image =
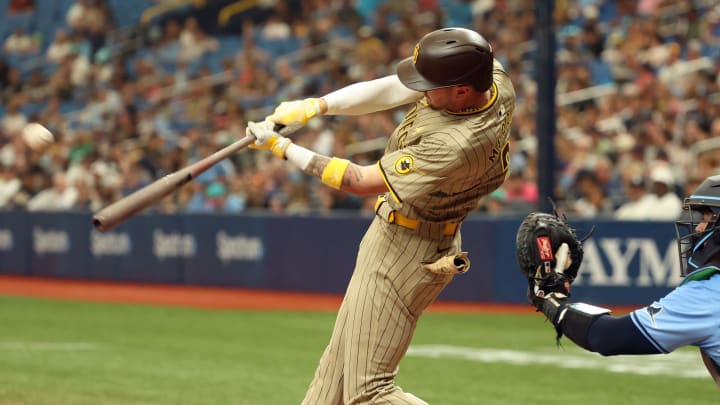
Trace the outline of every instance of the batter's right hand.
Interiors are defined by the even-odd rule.
[[[284,133],[291,132],[303,126],[313,117],[322,113],[319,98],[307,98],[303,100],[299,100],[283,102],[276,108],[273,114],[269,115],[266,119],[288,128]]]
[[[255,137],[255,142],[248,147],[252,149],[265,150],[270,151],[274,155],[285,160],[285,152],[292,142],[275,131],[275,124],[270,121],[264,121],[262,122],[248,122],[246,130],[246,135]]]

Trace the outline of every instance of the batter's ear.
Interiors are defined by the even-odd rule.
[[[466,97],[472,94],[473,94],[473,90],[472,86],[466,85],[459,85],[458,87],[457,85],[456,95]]]
[[[455,86],[455,97],[462,102],[466,101],[467,100],[475,94],[475,92],[471,86],[467,85],[458,85],[460,86]]]

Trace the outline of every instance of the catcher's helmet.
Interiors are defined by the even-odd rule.
[[[472,85],[476,90],[483,91],[489,89],[492,83],[493,53],[492,48],[485,38],[476,32],[465,28],[444,28],[426,34],[416,45],[412,56],[401,61],[397,67],[397,74],[404,86],[417,91],[424,91],[458,85]]]
[[[708,264],[716,254],[720,252],[720,232],[718,220],[720,216],[720,174],[705,179],[691,195],[684,200],[684,207],[687,211],[685,219],[676,221],[677,242],[679,251],[681,270],[681,275],[684,276]],[[704,230],[700,232],[695,231],[697,226],[703,219],[705,213],[712,214]]]

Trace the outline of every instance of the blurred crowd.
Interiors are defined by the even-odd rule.
[[[424,34],[442,26],[468,26],[485,35],[515,83],[518,99],[512,128],[511,167],[507,182],[478,207],[477,214],[516,215],[534,208],[540,197],[537,187],[537,87],[534,75],[534,2],[530,0],[411,1],[277,0],[262,19],[239,21],[243,33],[231,36],[215,35],[191,14],[150,24],[142,49],[118,54],[109,51],[108,37],[116,27],[112,7],[104,0],[74,0],[57,26],[53,40],[42,41],[19,28],[3,39],[0,76],[0,207],[7,209],[53,210],[96,210],[242,137],[246,121],[263,119],[280,101],[318,96],[351,83],[394,73],[395,63],[411,54],[415,42]],[[703,178],[720,170],[720,7],[712,1],[559,0],[554,3],[557,50],[556,188],[553,199],[569,216],[632,219],[674,219],[680,215],[683,197]],[[164,213],[273,211],[292,214],[372,210],[373,198],[359,198],[331,189],[265,152],[246,150],[214,167],[152,209]],[[296,142],[324,154],[346,157],[361,163],[374,161],[381,155],[385,140],[404,115],[404,108],[364,116],[316,118],[292,137]],[[25,123],[40,122],[54,132],[57,142],[45,153],[30,152],[18,135]],[[25,69],[8,61],[19,52],[42,60],[44,68]],[[18,8],[4,16],[36,12],[31,0],[9,1]]]

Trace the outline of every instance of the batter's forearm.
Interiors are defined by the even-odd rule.
[[[361,166],[344,159],[329,157],[315,153],[301,146],[291,144],[288,148],[286,154],[287,160],[297,165],[303,172],[320,179],[324,183],[334,188],[351,193],[361,195],[382,193],[387,191],[385,184],[375,166]]]
[[[330,158],[319,154],[314,154],[309,163],[307,167],[303,169],[304,172],[312,176],[317,177],[321,177],[322,173],[325,169],[330,161]]]
[[[362,184],[363,178],[364,178],[361,167],[349,161],[340,179],[339,189],[344,191],[355,192]],[[304,171],[305,173],[322,179],[325,172],[332,161],[332,158],[317,154],[315,154]]]

